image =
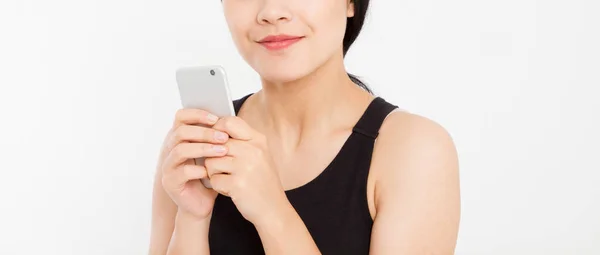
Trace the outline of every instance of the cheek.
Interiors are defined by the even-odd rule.
[[[332,47],[337,48],[340,44],[342,42],[345,31],[346,21],[346,6],[344,0],[317,0],[321,4],[314,4],[307,14],[306,19],[314,33],[314,41],[322,47],[326,47],[333,51]],[[313,0],[309,1],[312,2],[316,2]]]
[[[249,6],[243,6],[243,4],[238,1],[225,0],[223,3],[224,13],[229,30],[232,38],[236,46],[241,50],[248,44],[247,34],[252,25],[255,23],[255,16],[251,15],[254,12],[241,10],[248,10]]]
[[[346,23],[346,9],[344,4],[344,0],[309,0],[312,4],[305,14],[303,19],[312,32],[306,49],[304,49],[304,55],[310,57],[310,63],[317,66],[312,66],[312,68],[316,68],[330,58],[340,50],[344,38]]]

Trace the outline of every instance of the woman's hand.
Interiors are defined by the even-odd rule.
[[[193,109],[183,109],[178,111],[172,128],[165,140],[163,147],[163,152],[160,161],[160,171],[162,171],[162,184],[165,191],[178,207],[180,211],[198,220],[206,219],[211,214],[217,193],[213,190],[205,188],[200,179],[208,177],[206,168],[195,164],[193,159],[204,157],[219,157],[227,154],[227,147],[222,145],[228,141],[229,135],[211,128],[219,119],[205,111]]]
[[[265,136],[252,128],[243,120],[237,117],[224,117],[217,122],[212,128],[229,134],[230,138],[225,144],[228,148],[227,156],[223,157],[206,158],[205,164],[213,189],[222,194],[230,197],[242,215],[249,221],[256,225],[266,221],[291,207],[281,184],[278,174],[274,168],[269,152]]]

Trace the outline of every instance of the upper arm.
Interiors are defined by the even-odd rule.
[[[375,146],[372,165],[372,171],[376,172],[375,194],[376,216],[372,233],[371,254],[454,254],[460,215],[460,197],[457,153],[453,141],[447,132],[435,122],[419,116],[401,112],[391,114],[382,127]]]
[[[152,195],[152,207],[151,228],[151,232],[149,252],[150,255],[166,255],[174,228],[175,218],[177,211],[177,206],[175,204],[164,190],[162,184],[162,174],[160,170],[157,170],[155,176]]]

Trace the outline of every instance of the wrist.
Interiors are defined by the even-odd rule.
[[[182,224],[189,225],[200,226],[204,226],[208,227],[210,223],[211,219],[211,214],[210,214],[206,217],[202,218],[194,215],[184,210],[178,210],[177,213],[176,218],[177,222],[184,223]]]
[[[209,233],[210,217],[203,218],[199,218],[182,210],[178,210],[175,219],[175,227],[172,234],[168,248],[167,254],[189,254],[193,253],[198,254],[209,254],[208,245],[208,237]]]
[[[290,225],[290,223],[296,218],[294,217],[299,217],[297,213],[291,204],[286,199],[284,203],[265,213],[261,214],[262,216],[253,223],[256,229],[260,231],[260,230],[272,232],[270,230],[276,231],[276,232]]]
[[[288,201],[288,206],[281,207],[280,210],[267,214],[267,217],[262,217],[260,221],[256,222],[255,226],[267,254],[320,254],[319,250],[303,221],[293,206]]]

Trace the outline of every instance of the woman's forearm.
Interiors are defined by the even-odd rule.
[[[175,221],[175,226],[167,254],[168,255],[210,255],[208,240],[208,233],[210,222],[210,217],[203,220],[199,220],[183,212],[179,211],[177,214]]]
[[[287,205],[281,212],[274,215],[264,222],[255,225],[260,237],[267,255],[284,254],[312,255],[321,254],[304,223],[300,217],[291,205]]]

